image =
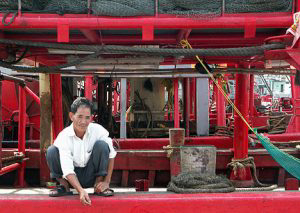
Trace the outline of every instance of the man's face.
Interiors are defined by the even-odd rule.
[[[86,107],[83,106],[78,108],[76,113],[75,114],[71,112],[70,113],[69,115],[71,120],[73,123],[73,125],[75,133],[78,137],[82,137],[85,133],[86,130],[88,126],[91,121],[91,112],[90,108]]]

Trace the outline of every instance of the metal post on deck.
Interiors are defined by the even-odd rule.
[[[46,184],[44,183],[50,180],[50,175],[48,167],[46,161],[46,156],[45,158],[47,148],[51,145],[53,140],[52,129],[52,109],[51,98],[50,79],[50,75],[48,74],[39,74],[39,81],[40,106],[40,182],[42,186]]]
[[[2,126],[0,128],[0,172],[2,169],[2,141],[3,137]],[[0,81],[0,121],[2,121],[2,81]]]
[[[234,159],[237,160],[244,159],[248,157],[248,127],[236,112],[234,112]],[[239,110],[245,119],[248,121],[249,113],[249,74],[236,74],[236,84],[235,101],[235,105]],[[236,187],[246,187],[253,186],[253,180],[251,174],[250,167],[246,167],[236,171],[232,171],[230,179]]]
[[[195,90],[196,92],[195,86],[196,88],[195,84],[196,86],[196,80],[195,78],[191,78],[190,83],[190,112],[193,118],[195,118],[195,113],[196,115],[195,108],[195,101],[196,103],[195,98],[196,93]]]
[[[202,78],[197,78],[196,81],[196,109],[197,107],[196,112],[197,118],[196,116],[197,135],[200,136],[204,136],[209,134],[209,95],[208,97],[209,91],[209,83],[208,76],[204,74]]]
[[[174,80],[173,78],[174,88],[174,128],[179,128],[180,126],[179,109],[179,105],[178,88],[178,80],[176,77]]]
[[[254,114],[254,75],[252,74],[250,74],[250,83],[249,98],[249,119],[252,123],[252,121]]]
[[[190,80],[189,78],[185,78],[184,81],[184,110],[185,132],[185,136],[188,137],[189,137],[190,133],[190,129],[189,131],[190,125],[190,98],[191,100],[190,93]]]
[[[113,112],[114,117],[117,113],[118,111],[118,98],[119,96],[117,92],[118,81],[114,81],[114,90],[113,97],[114,101],[113,105],[114,103]]]
[[[92,101],[92,90],[93,80],[93,76],[85,76],[85,80],[84,89],[85,97],[91,101]]]
[[[125,78],[121,78],[121,101],[120,108],[121,106],[120,113],[121,117],[120,130],[120,138],[125,138],[127,137],[126,132],[126,104],[127,94],[126,96],[127,89],[126,91],[127,83],[127,79]]]
[[[19,114],[18,133],[18,152],[22,153],[25,157],[25,153],[26,133],[26,96],[25,89],[21,86],[19,86]],[[25,187],[25,182],[24,178],[25,170],[25,163],[26,162],[22,161],[21,166],[18,170],[18,186],[21,187]]]
[[[50,82],[52,94],[52,110],[54,115],[52,119],[53,119],[54,135],[54,139],[56,138],[59,133],[63,130],[63,118],[62,99],[62,87],[61,74],[50,74]]]
[[[217,126],[226,126],[226,119],[225,102],[225,98],[219,89],[214,87],[216,90],[216,99],[217,117]],[[218,80],[218,84],[219,84],[222,89],[222,80],[220,77]]]

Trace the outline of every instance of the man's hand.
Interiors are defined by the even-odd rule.
[[[79,194],[80,198],[80,202],[84,205],[91,205],[91,201],[88,194],[85,190],[82,190],[82,192],[81,190]]]
[[[94,190],[96,193],[100,193],[105,191],[105,190],[109,188],[109,183],[104,181],[100,181],[99,183],[95,185]]]

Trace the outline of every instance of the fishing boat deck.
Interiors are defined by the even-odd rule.
[[[73,212],[71,213],[84,211],[93,212],[132,212],[185,212],[228,212],[232,213],[239,212],[247,213],[258,212],[298,212],[298,208],[295,204],[300,202],[300,195],[299,191],[285,191],[284,188],[278,188],[272,191],[258,191],[244,192],[222,193],[178,194],[168,192],[163,188],[150,188],[148,192],[135,192],[135,188],[114,188],[116,194],[112,197],[102,197],[91,195],[92,206],[83,206],[79,201],[77,195],[54,198],[48,196],[49,189],[41,188],[30,188],[22,189],[10,188],[0,189],[0,200],[1,212],[8,212],[12,213],[17,212],[34,212],[37,210],[44,213],[51,212],[63,213]],[[86,191],[92,194],[94,190],[91,188]]]

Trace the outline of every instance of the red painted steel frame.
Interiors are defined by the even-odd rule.
[[[254,76],[252,73],[250,76],[250,83],[249,98],[249,115],[250,119],[249,119],[251,122],[254,115]]]
[[[234,157],[237,159],[242,159],[248,157],[248,128],[244,122],[236,112],[234,114]],[[247,74],[236,74],[236,87],[235,104],[236,106],[247,121],[248,121],[249,98],[249,75]]]
[[[0,131],[0,170],[1,172],[2,164],[2,147],[3,133],[4,135],[3,131],[3,128],[1,128]],[[3,120],[2,111],[2,81],[0,81],[0,98],[1,96],[0,101],[0,118],[1,122]]]
[[[62,99],[62,86],[61,75],[59,74],[50,74],[50,79],[52,95],[52,100],[53,124],[54,129],[53,133],[54,135],[54,139],[56,138],[60,131],[61,132],[63,129],[63,118]]]
[[[185,78],[184,81],[184,106],[185,128],[185,136],[189,137],[190,133],[190,101],[191,98],[190,93],[190,78]]]
[[[32,91],[26,86],[24,88],[27,94],[29,94],[40,106],[40,98]]]
[[[29,213],[36,212],[37,209],[44,213],[61,213],[88,212],[92,213],[97,212],[132,213],[148,212],[167,213],[193,213],[197,212],[232,213],[247,213],[268,212],[277,213],[281,212],[298,213],[299,211],[296,204],[300,202],[300,194],[297,192],[273,192],[275,193],[261,192],[257,193],[253,192],[251,193],[228,193],[184,194],[158,194],[140,193],[127,195],[123,193],[109,198],[102,198],[98,196],[90,196],[92,202],[92,206],[83,206],[79,201],[78,195],[55,198],[48,197],[47,195],[43,196],[13,195],[0,196],[0,200],[1,212],[6,213],[20,213],[18,212]]]
[[[22,168],[21,167],[21,164],[20,163],[16,163],[11,165],[1,168],[3,169],[0,169],[0,176],[15,170],[18,169]]]
[[[217,115],[217,126],[226,126],[226,120],[225,103],[225,99],[223,95],[219,89],[217,89],[216,94],[217,98],[216,99]],[[221,87],[222,89],[222,79],[219,78],[218,81],[218,83]]]
[[[248,157],[248,128],[247,126],[237,113],[235,110],[234,115],[234,159],[244,159]],[[235,104],[236,106],[243,116],[247,122],[248,121],[249,111],[249,74],[236,74],[236,83]],[[236,171],[232,171],[231,180],[236,181],[244,181],[246,180],[250,182],[238,183],[241,187],[246,187],[248,183],[252,184],[251,180],[252,180],[251,172],[249,166],[244,169],[239,169]]]
[[[19,113],[18,140],[19,138],[18,145],[18,152],[20,152],[24,154],[25,156],[25,152],[26,132],[26,95],[25,90],[23,87],[19,86]],[[21,166],[18,170],[18,186],[20,187],[24,187],[25,185],[25,178],[24,180],[25,174],[25,161],[22,161]]]
[[[134,29],[141,28],[144,26],[153,26],[154,28],[167,29],[179,29],[202,28],[245,28],[250,20],[255,23],[256,28],[288,28],[293,22],[292,13],[270,13],[266,14],[246,14],[226,15],[219,17],[215,17],[207,21],[200,21],[195,18],[183,18],[172,15],[161,15],[158,17],[124,17],[120,18],[110,17],[98,17],[86,15],[65,15],[63,16],[55,14],[22,14],[22,16],[18,16],[13,23],[8,26],[4,26],[3,23],[0,23],[0,29],[28,28],[49,29],[55,29],[62,25],[66,25],[71,29]],[[4,14],[0,14],[0,19],[2,19]],[[11,15],[6,18],[11,19]]]
[[[85,86],[84,84],[85,88],[84,87],[85,96],[86,98],[92,101],[92,92],[93,76],[85,76]]]
[[[179,108],[179,99],[178,94],[179,96],[178,91],[178,80],[176,77],[174,80],[173,78],[174,94],[174,128],[178,128],[180,127]]]

